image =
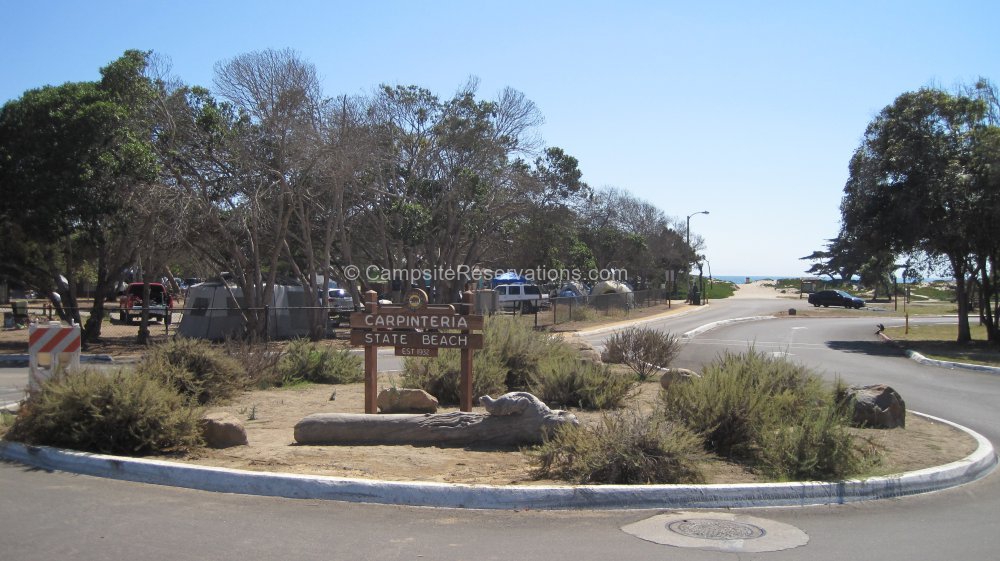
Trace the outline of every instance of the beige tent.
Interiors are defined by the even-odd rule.
[[[613,281],[603,281],[597,284],[591,289],[590,300],[591,305],[600,308],[613,307],[631,308],[634,304],[634,295],[632,289],[623,282]]]
[[[178,335],[186,337],[213,340],[223,340],[229,337],[241,337],[245,330],[244,321],[240,310],[244,305],[241,288],[219,282],[206,282],[192,286],[188,289],[183,316],[177,330]],[[308,336],[310,329],[310,309],[318,305],[315,298],[307,299],[303,287],[278,285],[273,287],[268,319],[268,336],[274,339],[283,339]]]

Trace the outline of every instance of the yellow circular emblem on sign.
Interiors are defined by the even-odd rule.
[[[428,302],[428,296],[422,289],[412,289],[407,292],[404,298],[404,304],[409,311],[418,311],[426,307]]]

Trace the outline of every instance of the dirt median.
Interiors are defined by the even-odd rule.
[[[188,463],[257,471],[367,478],[386,480],[486,484],[542,484],[565,483],[534,478],[528,453],[522,450],[478,448],[443,448],[428,446],[307,446],[294,443],[293,427],[301,418],[313,413],[359,413],[364,411],[364,384],[334,386],[316,385],[245,393],[231,404],[212,409],[231,413],[243,421],[248,435],[249,445],[220,450],[204,449],[177,460]],[[906,429],[881,430],[865,429],[857,432],[884,449],[883,462],[872,475],[882,475],[935,466],[963,458],[975,449],[976,441],[956,429],[909,414]],[[737,465],[721,461],[712,461],[702,466],[709,483],[742,483],[763,481],[759,476]],[[645,383],[631,407],[650,407],[659,392],[659,383]],[[602,413],[574,411],[583,423],[598,423]],[[394,379],[384,374],[380,379],[380,387],[389,387]]]

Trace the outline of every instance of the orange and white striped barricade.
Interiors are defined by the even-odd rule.
[[[29,391],[33,392],[39,390],[43,382],[49,379],[58,371],[69,369],[78,369],[80,365],[81,339],[81,332],[80,325],[64,326],[59,322],[53,321],[46,324],[30,324],[29,329]]]

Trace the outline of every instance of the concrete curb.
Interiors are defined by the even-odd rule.
[[[812,482],[698,485],[658,485],[500,486],[384,481],[246,471],[155,460],[101,455],[0,441],[0,458],[38,468],[145,483],[181,487],[209,491],[292,498],[435,507],[487,509],[626,509],[737,508],[836,504],[904,496],[941,490],[971,482],[989,474],[997,464],[997,457],[989,441],[972,430],[942,419],[912,412],[937,422],[942,422],[965,432],[977,440],[977,451],[961,460],[940,466],[890,476],[834,482]]]
[[[1000,374],[1000,367],[994,367],[986,365],[981,365],[931,359],[915,351],[907,350],[906,353],[907,357],[916,362],[923,364],[953,369],[959,369],[996,374]]]
[[[966,370],[994,374],[1000,374],[1000,367],[995,367],[991,366],[940,360],[928,358],[920,353],[912,350],[905,350],[906,357],[918,363],[945,368]],[[883,333],[876,334],[886,343],[902,348],[899,342],[887,336]]]
[[[563,332],[563,334],[583,337],[617,330],[678,317],[681,317],[710,308],[708,304],[700,306],[690,306],[677,312],[664,312],[650,317],[634,320],[625,320],[611,324],[575,332]]]
[[[737,318],[718,321],[709,323],[698,327],[683,334],[681,338],[689,339],[716,328],[728,325],[758,321],[777,319],[777,316],[751,316],[749,317]]]

